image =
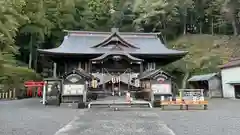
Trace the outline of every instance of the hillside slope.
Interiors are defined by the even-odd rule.
[[[185,50],[189,52],[189,54],[181,60],[176,63],[182,62],[181,63],[181,65],[185,63],[185,67],[189,70],[191,70],[188,72],[196,72],[200,70],[204,70],[204,72],[209,72],[217,70],[219,65],[226,63],[231,57],[239,57],[240,55],[240,37],[218,35],[212,36],[214,35],[186,35],[180,37],[174,41],[171,41],[169,44],[171,47],[182,50]]]
[[[195,34],[197,35],[186,35],[182,36],[175,40],[168,43],[170,48],[174,48],[175,49],[188,51],[189,53],[182,59],[166,66],[162,68],[168,72],[172,74],[176,78],[175,82],[177,83],[178,87],[185,88],[186,88],[187,84],[187,79],[191,76],[195,74],[201,74],[213,72],[217,72],[221,69],[219,69],[219,65],[221,65],[225,63],[232,57],[240,57],[240,37],[238,37],[218,35],[212,36],[214,35],[199,35]]]

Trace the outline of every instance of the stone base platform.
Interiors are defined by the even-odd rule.
[[[86,104],[84,103],[62,103],[61,102],[60,107],[67,108],[78,109],[82,109],[86,107]]]
[[[142,100],[134,100],[131,102],[127,102],[125,99],[125,97],[111,96],[103,99],[101,99],[94,101],[93,101],[88,104],[88,108],[94,108],[98,107],[103,108],[113,108],[111,107],[116,108],[121,107],[125,108],[123,107],[132,108],[152,108],[152,106],[150,102]]]

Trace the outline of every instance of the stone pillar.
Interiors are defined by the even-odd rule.
[[[53,77],[56,78],[57,76],[57,63],[54,62],[53,65]]]

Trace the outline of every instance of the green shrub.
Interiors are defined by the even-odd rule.
[[[11,89],[15,88],[16,90],[20,89],[24,89],[24,82],[27,81],[32,80],[36,81],[40,81],[41,79],[40,75],[36,73],[36,72],[31,69],[29,69],[25,67],[21,67],[9,65],[4,65],[1,72],[3,72],[0,75],[0,82],[3,86],[3,90],[6,91],[10,89]]]

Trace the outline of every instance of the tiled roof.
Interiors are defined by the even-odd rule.
[[[102,54],[110,52],[112,52],[113,51],[108,48],[96,48],[92,47],[95,46],[109,38],[112,34],[111,32],[91,32],[85,31],[87,32],[81,31],[68,31],[69,34],[65,37],[62,43],[59,47],[50,49],[39,49],[40,54],[41,53],[56,54],[73,54],[71,55],[78,54]],[[156,33],[130,33],[118,32],[118,36],[120,37],[130,45],[131,45],[137,48],[124,48],[124,52],[131,54],[145,54],[166,55],[173,55],[177,56],[182,57],[188,52],[184,51],[180,51],[167,48],[159,39]]]
[[[207,81],[213,77],[219,74],[217,73],[209,73],[211,74],[197,75],[193,76],[189,79],[187,80],[190,82],[203,81]]]
[[[219,66],[219,68],[224,69],[234,67],[240,66],[240,57],[236,57],[238,58],[233,58],[227,63],[223,65]]]

